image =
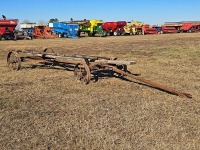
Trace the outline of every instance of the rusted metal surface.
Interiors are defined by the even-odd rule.
[[[15,70],[19,70],[21,67],[21,59],[19,55],[16,51],[12,51],[8,53],[7,58],[7,66],[12,69]]]
[[[131,74],[127,72],[125,72],[119,69],[115,68],[113,68],[113,71],[117,72],[129,77],[141,82],[151,86],[165,91],[178,96],[184,98],[192,98],[192,95],[187,93],[177,91],[169,87],[153,82],[149,80],[147,80],[143,78],[135,76],[134,76]]]
[[[96,80],[94,81],[98,81],[98,79],[101,75],[110,74],[113,76],[122,77],[129,77],[135,80],[147,85],[178,96],[184,98],[192,98],[192,95],[187,93],[178,91],[171,88],[154,82],[137,76],[133,74],[127,69],[127,65],[132,65],[136,63],[135,61],[129,61],[119,60],[116,58],[112,58],[95,56],[75,55],[60,55],[56,53],[51,49],[46,49],[42,52],[37,52],[32,50],[16,51],[12,51],[8,53],[7,58],[7,65],[8,67],[13,69],[14,70],[20,70],[22,61],[23,62],[28,61],[30,60],[38,63],[45,63],[52,64],[49,66],[56,66],[72,68],[74,72],[74,76],[76,80],[80,80],[82,82],[86,84],[89,84],[92,78]]]
[[[85,84],[89,84],[89,83],[91,79],[91,72],[89,66],[85,63],[79,63],[75,65],[74,69],[74,73],[75,79],[79,80],[85,83]]]

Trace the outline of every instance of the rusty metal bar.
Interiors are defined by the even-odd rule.
[[[113,71],[114,71],[121,74],[125,75],[136,80],[149,85],[154,87],[165,91],[178,96],[182,98],[192,98],[192,95],[187,93],[177,91],[169,87],[153,82],[149,80],[147,80],[143,78],[135,76],[134,76],[128,72],[126,72],[122,70],[118,69],[115,67],[113,67]]]

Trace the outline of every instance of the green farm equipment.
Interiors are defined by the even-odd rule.
[[[78,20],[74,21],[72,18],[71,21],[73,23],[78,23],[79,25],[79,37],[81,33],[81,32],[89,34],[87,35],[90,36],[96,36],[94,35],[99,34],[101,36],[105,36],[105,32],[102,28],[103,21],[101,20],[85,20],[87,19],[82,20]]]

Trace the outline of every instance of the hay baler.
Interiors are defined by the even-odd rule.
[[[116,22],[104,22],[102,26],[102,27],[105,31],[107,36],[108,35],[114,35],[116,36],[121,35],[125,35],[126,33],[124,29],[124,28],[127,24],[127,22],[125,21],[118,21]]]
[[[76,23],[60,22],[52,22],[54,23],[49,23],[49,26],[52,30],[54,34],[58,35],[59,38],[65,37],[74,38],[78,38],[79,25]]]
[[[5,16],[1,15],[3,16],[3,19],[0,19],[0,41],[2,38],[7,39],[12,39],[16,40],[17,38],[17,32],[16,34],[15,29],[18,24],[18,19],[9,19],[7,20]]]

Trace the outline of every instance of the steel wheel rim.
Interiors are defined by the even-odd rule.
[[[7,60],[7,64],[8,68],[11,68],[13,70],[20,70],[21,66],[21,58],[20,58],[18,53],[14,51],[12,51],[8,53]]]

